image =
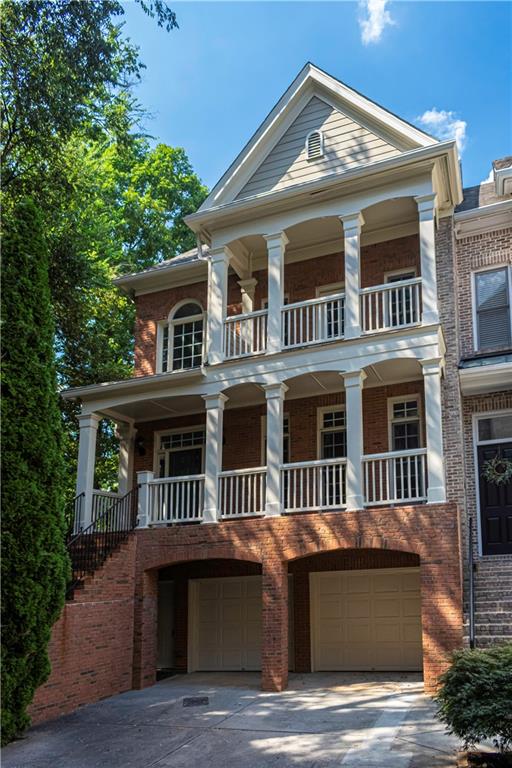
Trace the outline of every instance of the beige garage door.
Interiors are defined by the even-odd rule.
[[[377,670],[384,671],[417,671],[422,669],[421,618],[420,577],[418,568],[402,568],[360,571],[328,572],[310,574],[312,654],[312,669],[316,671],[350,670],[355,671]]]

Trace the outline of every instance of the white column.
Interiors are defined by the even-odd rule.
[[[131,490],[133,483],[134,445],[136,430],[131,423],[125,422],[118,422],[116,425],[116,436],[119,440],[118,482],[118,491],[121,496],[125,495]]]
[[[435,208],[436,194],[415,197],[418,208],[419,216],[419,231],[422,289],[422,306],[423,310],[422,317],[423,323],[427,324],[439,322],[437,287],[435,236]]]
[[[83,501],[81,504],[81,514],[80,527],[83,529],[90,525],[92,521],[92,502],[94,486],[95,459],[96,453],[96,445],[98,425],[101,418],[97,413],[79,415],[79,446],[76,491],[77,495],[84,493]]]
[[[284,299],[284,262],[285,248],[288,242],[287,236],[282,231],[281,233],[265,236],[268,253],[268,308],[267,331],[267,350],[270,353],[281,351],[281,318]]]
[[[285,394],[288,388],[284,383],[264,385],[267,405],[266,428],[267,441],[266,460],[266,504],[265,509],[267,515],[280,515],[282,511],[281,490],[281,466],[283,462],[283,407]]]
[[[345,338],[358,338],[361,334],[360,309],[360,242],[361,228],[365,222],[362,213],[356,213],[351,215],[340,217],[343,225],[344,237],[344,259],[345,281],[345,325],[344,334]]]
[[[150,488],[149,483],[154,477],[154,473],[150,471],[139,471],[137,474],[137,483],[139,487],[138,494],[138,513],[137,528],[147,528],[151,518],[150,501],[151,503]]]
[[[346,473],[346,507],[349,511],[363,508],[364,502],[363,467],[362,457],[364,453],[363,440],[363,414],[362,399],[363,385],[366,375],[364,371],[361,370],[342,374],[344,380],[346,404],[347,464]]]
[[[208,317],[208,345],[207,356],[209,364],[222,363],[223,355],[224,322],[226,315],[228,281],[229,255],[225,248],[210,251],[209,257],[210,263],[209,277],[210,275]]]
[[[254,278],[243,279],[237,282],[241,289],[242,305],[242,313],[244,314],[251,313],[254,308],[254,303],[255,289],[258,281]]]
[[[425,406],[426,437],[427,457],[427,502],[432,503],[446,502],[446,494],[444,464],[443,443],[442,407],[441,396],[441,358],[436,358],[420,360],[423,369]]]
[[[223,414],[225,403],[228,399],[227,395],[221,394],[203,396],[206,408],[206,431],[204,496],[203,523],[216,523],[218,519],[219,500],[218,495],[218,475],[222,468],[223,419]]]

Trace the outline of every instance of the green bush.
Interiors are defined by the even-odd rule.
[[[485,650],[461,650],[454,653],[451,667],[440,677],[441,687],[436,696],[439,719],[448,725],[450,732],[462,739],[466,749],[484,740],[491,740],[502,753],[512,745],[512,643]]]
[[[62,609],[69,566],[66,550],[63,508],[63,474],[60,415],[58,410],[54,361],[54,337],[48,278],[48,257],[38,210],[31,201],[23,201],[4,214],[5,232],[2,251],[2,466],[2,714],[2,742],[6,743],[21,733],[29,721],[26,711],[38,686],[46,680],[50,672],[47,649],[52,627]]]

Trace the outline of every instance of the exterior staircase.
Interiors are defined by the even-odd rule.
[[[117,551],[135,528],[137,524],[138,504],[138,486],[122,497],[114,500],[112,504],[86,528],[68,537],[67,549],[71,561],[72,575],[67,589],[66,598],[71,601],[74,596],[75,590],[83,588],[85,579],[95,573],[113,553]],[[76,510],[76,498],[73,506]]]
[[[480,648],[487,648],[494,645],[512,642],[512,555],[483,557],[475,561],[474,574],[475,635],[475,647]],[[469,590],[465,588],[465,641],[469,645]]]

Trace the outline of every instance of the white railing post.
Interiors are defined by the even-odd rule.
[[[364,453],[363,446],[363,412],[362,401],[363,383],[367,374],[362,370],[342,374],[345,387],[346,412],[347,450],[346,486],[346,510],[362,509],[364,505],[363,472],[362,458]]]
[[[226,315],[228,279],[228,272],[230,255],[227,249],[221,248],[210,251],[209,289],[208,324],[208,343],[207,356],[209,364],[221,363],[223,359],[223,348],[224,322]]]
[[[268,309],[267,342],[267,352],[273,353],[281,351],[281,328],[282,324],[281,315],[284,302],[284,261],[285,249],[288,239],[284,232],[265,236],[268,254]]]
[[[267,515],[280,515],[282,511],[281,484],[281,466],[283,462],[283,406],[285,394],[288,388],[284,383],[264,385],[267,405],[267,444],[266,467],[266,497],[265,510]]]
[[[345,330],[344,335],[346,339],[359,337],[361,333],[360,308],[360,298],[359,294],[360,284],[360,244],[361,228],[365,222],[361,212],[350,215],[340,217],[343,225],[344,237],[345,303]]]
[[[427,324],[439,322],[437,287],[436,254],[435,241],[435,210],[436,194],[420,196],[415,198],[418,207],[419,217],[419,229],[420,251],[422,286],[422,305],[423,309],[422,318],[423,323]]]
[[[134,445],[136,430],[132,423],[124,422],[117,422],[116,427],[116,436],[119,440],[118,486],[118,491],[120,496],[124,496],[131,490],[133,482]]]
[[[440,503],[446,501],[446,492],[444,466],[442,413],[441,390],[441,358],[436,358],[420,360],[423,369],[424,383],[426,434],[427,458],[427,503]]]
[[[149,483],[154,479],[154,473],[150,471],[139,471],[137,474],[137,484],[139,485],[138,496],[138,515],[137,528],[147,528],[151,519],[151,510],[150,506],[151,502],[151,491]]]
[[[79,445],[77,475],[76,494],[84,494],[81,506],[81,520],[75,523],[75,530],[87,528],[92,522],[92,511],[96,449],[96,445],[98,425],[101,417],[96,413],[79,415]]]
[[[204,503],[203,518],[203,523],[216,523],[218,519],[218,512],[219,506],[218,491],[219,481],[218,476],[222,468],[223,417],[225,403],[228,399],[227,395],[221,394],[207,395],[203,396],[206,408],[206,434],[205,457]]]

